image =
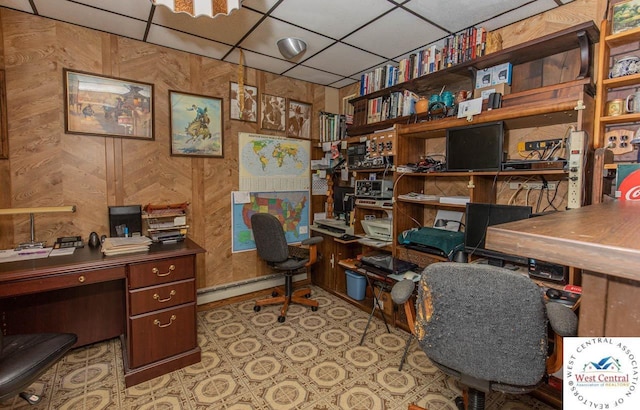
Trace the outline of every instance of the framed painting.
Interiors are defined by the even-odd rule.
[[[223,157],[223,114],[222,99],[207,96],[174,91],[169,90],[170,114],[171,155],[176,156]]]
[[[153,84],[75,71],[64,69],[65,101],[65,133],[130,138],[146,140],[154,140]]]
[[[261,94],[261,127],[262,129],[278,131],[285,131],[285,97],[279,97],[266,94]]]
[[[310,139],[311,135],[310,129],[311,125],[311,119],[312,105],[308,103],[287,99],[287,106],[286,137],[292,137]]]
[[[244,106],[240,107],[239,90],[239,84],[235,82],[230,82],[230,119],[251,122],[257,122],[258,112],[258,91],[257,87],[246,85],[243,86],[244,92]]]
[[[614,4],[612,5],[612,34],[621,32],[640,27],[640,0],[628,0]]]

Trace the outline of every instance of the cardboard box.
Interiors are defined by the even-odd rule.
[[[491,80],[491,84],[494,85],[506,83],[506,84],[511,85],[512,71],[512,63],[505,63],[492,67]]]
[[[484,69],[478,70],[477,69],[476,75],[475,88],[478,89],[483,87],[490,86],[491,84],[493,68],[492,67]]]
[[[502,84],[498,84],[480,88],[475,89],[473,97],[476,98],[482,98],[483,100],[487,100],[489,95],[496,92],[502,93],[503,96],[509,94],[511,90],[509,85],[505,83],[500,83]]]

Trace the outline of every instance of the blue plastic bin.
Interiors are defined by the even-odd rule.
[[[365,297],[366,283],[366,279],[364,276],[349,270],[346,270],[346,283],[347,293],[350,298],[357,300],[363,300]]]

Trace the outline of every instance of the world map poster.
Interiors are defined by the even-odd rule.
[[[257,192],[286,191],[308,191],[310,187],[310,141],[292,139],[283,137],[246,133],[239,133],[239,187],[240,191]]]
[[[249,203],[235,203],[232,196],[232,252],[240,252],[256,249],[251,228],[251,216],[255,213],[269,213],[275,215],[281,222],[284,228],[287,243],[296,243],[309,238],[309,191],[296,191],[292,192],[249,193]]]

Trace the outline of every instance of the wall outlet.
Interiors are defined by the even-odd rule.
[[[543,185],[543,183],[539,182],[512,182],[508,185],[510,189],[515,190],[521,188],[525,190],[531,189],[534,190],[538,190],[542,189]],[[556,188],[556,184],[554,183],[547,183],[547,188],[550,190],[555,190]]]
[[[587,138],[585,131],[573,131],[570,136],[568,148],[569,155],[568,162],[568,166],[569,170],[568,177],[567,209],[581,208],[584,200],[583,196],[584,168]]]
[[[528,141],[524,143],[524,150],[526,151],[539,150],[543,150],[547,148],[550,148],[557,144],[562,142],[562,139],[546,139],[548,140]]]

